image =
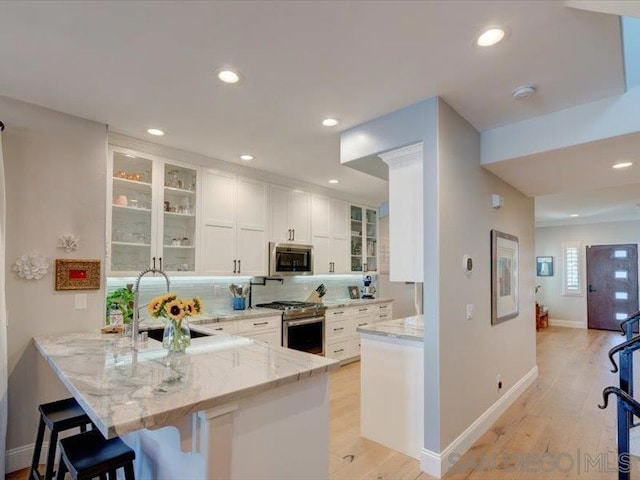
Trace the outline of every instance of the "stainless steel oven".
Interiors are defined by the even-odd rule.
[[[324,355],[325,331],[325,316],[326,308],[323,304],[295,301],[277,301],[269,303],[255,305],[257,307],[275,309],[282,311],[282,346],[288,348],[302,351],[313,354]]]
[[[283,320],[283,347],[303,351],[309,353],[320,355],[324,355],[325,316],[319,316],[310,318],[293,320]]]
[[[287,243],[279,243],[269,242],[269,276],[313,275],[313,246]]]

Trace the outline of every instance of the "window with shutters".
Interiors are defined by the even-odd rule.
[[[582,285],[581,250],[579,242],[563,243],[563,295],[582,295]]]

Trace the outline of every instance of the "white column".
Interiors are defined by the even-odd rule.
[[[237,404],[227,404],[204,411],[198,412],[199,417],[201,421],[200,442],[200,452],[205,456],[205,466],[206,478],[210,480],[220,480],[232,478],[231,464],[232,460],[232,451],[234,428],[233,422],[234,411],[238,408]]]

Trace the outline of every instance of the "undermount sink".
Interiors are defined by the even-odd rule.
[[[162,342],[163,338],[164,328],[156,328],[152,329],[146,330],[149,338]],[[211,335],[194,330],[190,330],[191,338],[207,337]]]

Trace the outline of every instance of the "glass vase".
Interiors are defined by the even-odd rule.
[[[168,318],[164,329],[162,346],[171,353],[183,353],[190,344],[191,342],[190,331],[187,320],[183,319],[180,321],[169,319]]]

